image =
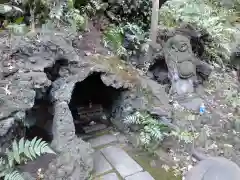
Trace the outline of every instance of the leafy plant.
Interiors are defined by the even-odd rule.
[[[147,145],[155,141],[161,141],[165,138],[164,137],[168,135],[167,131],[170,129],[167,126],[153,118],[152,117],[150,114],[144,112],[140,112],[138,111],[133,114],[128,116],[124,119],[124,123],[128,124],[132,124],[139,125],[140,127],[140,141],[144,144],[142,145]]]
[[[63,25],[70,26],[74,31],[83,30],[84,28],[86,16],[77,9],[74,6],[74,1],[72,0],[67,0],[67,2],[62,2],[57,4],[53,4],[53,8],[50,10],[49,15],[50,19],[58,26],[60,26],[60,22]]]
[[[105,47],[109,47],[109,48],[117,53],[117,55],[122,55],[126,53],[126,49],[123,46],[124,35],[124,31],[122,27],[120,26],[111,26],[106,29],[103,34],[103,43]]]
[[[147,42],[147,33],[143,31],[143,29],[139,26],[135,24],[127,23],[127,24],[123,26],[124,36],[124,47],[128,50],[128,54],[137,54],[140,50],[141,52],[142,44]]]
[[[234,41],[235,36],[237,31],[229,24],[228,18],[234,15],[233,11],[227,9],[221,6],[216,6],[209,5],[208,1],[194,0],[188,0],[184,1],[178,0],[173,0],[171,1],[167,1],[162,7],[160,11],[160,17],[159,19],[161,24],[168,26],[174,26],[174,27],[179,25],[183,22],[188,23],[195,25],[198,29],[207,31],[211,37],[210,42],[205,42],[205,49],[207,54],[211,59],[209,60],[214,60],[222,64],[224,60],[228,64],[231,51],[230,42]]]
[[[108,47],[117,53],[117,55],[134,55],[141,51],[142,51],[142,44],[144,44],[147,40],[147,33],[145,33],[142,29],[142,28],[135,24],[127,23],[126,24],[122,24],[118,26],[111,26],[107,28],[104,32],[103,37],[103,42],[106,47]]]
[[[104,12],[108,6],[108,3],[104,3],[100,0],[88,0],[86,1],[75,1],[74,6],[76,8],[80,10],[81,14],[85,14],[89,17],[91,18],[92,17],[96,15],[97,13]]]
[[[22,13],[23,12],[22,9],[21,9],[18,7],[12,5],[4,4],[0,4],[0,14],[6,15],[5,14],[10,12],[13,11],[17,11]]]
[[[136,24],[145,30],[149,29],[150,21],[151,17],[151,13],[152,1],[150,0],[127,0],[123,1],[119,1],[117,2],[115,1],[111,2],[113,3],[109,2],[109,6],[106,11],[107,14],[110,19],[117,23],[127,23],[127,22]]]
[[[16,168],[16,165],[19,165],[28,161],[26,160],[33,160],[42,155],[42,154],[49,153],[55,154],[55,152],[50,148],[46,142],[41,139],[37,139],[37,137],[36,137],[30,141],[23,138],[22,137],[18,143],[16,140],[13,141],[11,149],[6,149],[6,151],[0,160],[0,177],[4,177],[4,180],[23,180],[23,178],[20,173]]]
[[[16,18],[13,23],[9,23],[7,18],[5,19],[5,23],[4,27],[10,30],[10,33],[13,33],[15,35],[20,35],[25,34],[28,30],[28,29],[25,24],[22,23],[24,18],[25,17],[18,17],[20,18]],[[13,17],[14,15],[14,13],[23,13],[23,10],[21,8],[11,5],[4,4],[0,4],[0,14],[5,15],[6,15],[10,13]]]
[[[68,6],[66,15],[66,19],[72,26],[73,27],[77,30],[82,30],[86,27],[84,27],[85,23],[85,20],[86,18],[84,13],[82,13],[81,15],[80,10],[74,8],[74,2],[71,0],[68,1]]]

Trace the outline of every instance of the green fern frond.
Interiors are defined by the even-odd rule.
[[[125,123],[128,124],[136,124],[140,125],[141,129],[140,130],[140,139],[144,145],[146,145],[150,143],[150,142],[154,140],[157,141],[161,141],[167,135],[166,131],[169,129],[163,124],[162,124],[155,119],[149,114],[145,112],[141,112],[137,111],[132,115],[127,116],[124,120]]]
[[[144,126],[147,127],[146,130],[147,128],[146,132],[148,132],[154,139],[158,140],[162,140],[163,138],[163,134],[161,129],[157,126],[149,125],[151,126]]]
[[[134,115],[130,115],[128,116],[124,119],[124,123],[129,124],[139,124],[139,120],[137,116]]]
[[[34,138],[34,139],[30,141],[28,140],[24,140],[24,138],[21,138],[19,142],[17,144],[16,140],[13,141],[12,146],[12,150],[7,152],[8,158],[9,163],[11,168],[15,160],[19,165],[21,163],[22,159],[24,156],[32,160],[38,158],[36,157],[46,153],[50,153],[55,154],[55,153],[48,145],[45,141],[42,141],[42,139],[37,139],[37,137]]]
[[[31,160],[36,159],[38,155],[39,156],[46,153],[50,153],[55,154],[55,152],[50,148],[46,142],[41,139],[37,139],[37,137],[36,137],[30,141],[23,138],[22,137],[18,143],[16,140],[13,141],[11,150],[7,149],[6,150],[6,159],[2,158],[0,160],[0,177],[4,177],[4,180],[24,180],[22,176],[19,172],[15,170],[15,166],[16,164],[20,164],[24,161],[31,159]]]
[[[17,170],[13,171],[5,175],[4,180],[24,180],[24,179],[21,174],[17,171],[15,171]]]

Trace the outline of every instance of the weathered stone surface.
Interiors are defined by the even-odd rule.
[[[110,173],[105,175],[95,179],[96,180],[119,180],[119,179],[116,173]]]
[[[72,40],[67,38],[67,34],[56,32],[44,32],[36,29],[36,33],[30,34],[26,36],[11,38],[11,51],[8,45],[9,39],[1,38],[1,47],[0,51],[2,55],[0,65],[0,127],[3,126],[5,130],[1,133],[0,145],[10,140],[9,136],[15,136],[16,130],[12,128],[15,124],[19,130],[19,125],[4,121],[8,118],[13,121],[18,120],[23,120],[25,117],[25,112],[31,109],[36,101],[46,99],[51,101],[54,109],[53,114],[54,115],[52,128],[53,140],[51,145],[60,155],[56,160],[49,164],[55,167],[47,171],[49,179],[60,180],[64,171],[68,178],[85,179],[93,168],[92,150],[89,144],[76,137],[72,114],[68,107],[75,84],[82,81],[92,74],[96,72],[100,73],[101,79],[105,85],[124,91],[117,100],[113,103],[111,111],[113,118],[121,123],[123,118],[136,110],[150,109],[153,106],[164,106],[163,100],[164,88],[156,83],[150,82],[148,78],[141,75],[134,69],[116,57],[96,56],[80,57],[70,43]],[[96,146],[116,141],[116,137],[112,137],[90,142]],[[60,167],[64,167],[58,173],[57,171]]]
[[[195,112],[198,112],[200,107],[203,102],[203,101],[204,100],[199,97],[188,97],[190,98],[186,98],[184,101],[180,101],[181,105],[186,108],[186,109],[191,110]]]
[[[106,172],[112,170],[112,168],[108,161],[105,158],[100,151],[96,151],[93,156],[94,161],[94,165],[93,170],[94,170],[94,174],[97,176]]]
[[[221,180],[230,179],[235,180],[239,179],[240,174],[240,170],[238,165],[222,157],[212,157],[204,159],[200,162],[194,167],[189,171],[187,173],[185,177],[186,180],[204,180],[217,179]]]
[[[38,169],[42,168],[42,173],[46,173],[45,172],[48,168],[49,163],[58,157],[56,154],[45,154],[39,157],[34,161],[30,161],[26,164],[24,164],[18,167],[22,172],[27,172],[25,173],[31,175],[35,180],[37,177],[37,173]],[[28,178],[25,179],[28,180]]]
[[[125,180],[154,180],[154,178],[147,172],[141,172],[137,173],[133,175],[126,177]]]
[[[109,162],[112,164],[114,168],[118,171],[120,175],[124,178],[127,176],[134,174],[143,170],[141,166],[136,162],[123,150],[119,148],[112,146],[110,146],[103,149],[101,149],[101,151]]]
[[[0,128],[0,136],[1,136],[5,135],[14,123],[14,118],[10,117],[12,118],[8,118],[6,119],[1,121]]]
[[[76,180],[87,180],[88,177],[93,168],[93,157],[92,159],[93,150],[90,145],[90,144],[85,142],[81,139],[76,137],[75,133],[75,129],[71,112],[66,102],[60,102],[56,101],[54,107],[54,116],[52,128],[53,137],[52,146],[56,151],[60,153],[59,157],[55,160],[51,162],[48,169],[46,173],[46,180],[59,180],[63,179],[67,177]]]
[[[118,141],[117,140],[116,136],[108,134],[107,134],[105,135],[104,135],[97,137],[93,139],[90,139],[89,142],[92,146],[94,148],[100,146],[101,146],[114,142]]]
[[[54,149],[61,152],[61,151],[66,149],[66,144],[67,144],[72,141],[75,137],[75,127],[73,121],[72,115],[67,103],[65,102],[56,102],[54,106],[54,112],[55,112],[53,121],[52,130],[53,136],[52,147],[54,147]]]

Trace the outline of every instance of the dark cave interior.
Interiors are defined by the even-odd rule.
[[[45,72],[49,80],[54,81],[58,78],[60,77],[59,72],[60,68],[64,66],[68,66],[68,60],[63,58],[59,58],[61,59],[56,60],[54,64],[50,67],[44,68],[44,72]]]
[[[26,127],[26,131],[25,134],[26,138],[30,140],[34,138],[36,136],[47,142],[51,142],[53,138],[52,135],[51,130],[53,119],[53,114],[51,113],[52,109],[52,104],[46,99],[48,98],[44,98],[42,99],[35,99],[35,103],[33,107],[29,110],[26,113],[26,120],[28,124],[29,122],[30,127]]]
[[[151,66],[150,66],[149,70],[153,75],[154,81],[155,79],[158,83],[163,84],[169,84],[170,82],[168,76],[168,70],[167,65],[164,59],[158,59],[160,60],[156,60],[154,64]]]
[[[74,88],[72,94],[71,100],[69,104],[69,107],[72,113],[74,119],[76,134],[84,134],[90,132],[86,129],[90,129],[91,125],[93,130],[95,126],[105,125],[106,127],[110,125],[109,119],[111,115],[112,110],[122,91],[106,85],[102,82],[101,77],[101,73],[94,73],[81,82],[76,83]]]

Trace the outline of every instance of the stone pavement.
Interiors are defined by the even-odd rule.
[[[107,134],[89,140],[89,142],[96,150],[94,156],[94,180],[154,180],[154,178],[147,172],[134,160],[120,147],[117,146],[118,139],[115,135]]]

